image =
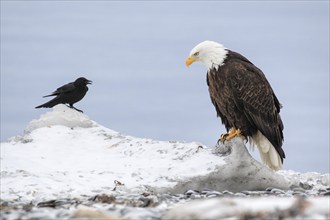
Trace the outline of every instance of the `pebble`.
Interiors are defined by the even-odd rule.
[[[305,192],[305,190],[303,188],[297,187],[292,189],[294,190],[292,191],[297,192]]]
[[[270,193],[277,194],[285,194],[285,192],[284,191],[279,189],[273,188],[270,192]]]
[[[307,183],[303,183],[301,182],[300,181],[299,186],[304,189],[309,190],[313,188],[313,186]]]
[[[268,187],[268,189],[267,187],[265,191],[268,192],[272,192],[270,191],[274,189],[272,187]]]
[[[235,193],[234,196],[237,197],[247,197],[247,195],[243,193]]]
[[[292,195],[297,196],[307,197],[307,194],[302,192],[296,191],[295,190],[292,194]]]
[[[224,196],[225,195],[234,195],[234,193],[226,190],[222,192]]]
[[[287,191],[286,191],[284,195],[288,197],[292,196],[294,191],[293,190],[289,190]]]
[[[192,199],[196,199],[203,198],[203,196],[199,194],[193,194],[189,197]]]
[[[188,196],[189,197],[194,194],[199,194],[199,192],[194,190],[189,190],[184,193],[184,194]]]
[[[223,195],[223,193],[216,191],[209,191],[205,193],[205,196],[208,197],[218,197]]]
[[[322,192],[321,195],[324,196],[330,196],[330,191],[326,191],[328,192]]]
[[[241,193],[245,194],[246,195],[250,195],[250,191],[242,191]]]
[[[143,203],[142,207],[153,207],[157,205],[158,204],[158,200],[157,197],[151,196],[147,196],[149,197],[141,197],[140,199]]]

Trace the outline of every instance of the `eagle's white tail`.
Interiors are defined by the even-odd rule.
[[[257,133],[250,138],[250,147],[253,151],[255,146],[257,146],[262,162],[268,166],[272,169],[276,171],[282,169],[282,162],[280,156],[274,147],[264,135],[259,131]]]

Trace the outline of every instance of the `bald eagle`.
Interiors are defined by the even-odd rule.
[[[250,142],[252,149],[257,146],[262,162],[269,166],[272,170],[278,170],[282,168],[283,160],[285,154],[282,148],[283,140],[283,124],[280,115],[281,105],[274,92],[262,71],[246,58],[240,54],[226,48],[221,44],[211,41],[203,41],[192,49],[186,61],[187,68],[194,62],[199,62],[205,65],[207,69],[207,82],[212,103],[215,107],[217,115],[225,126],[228,133],[221,136],[220,140],[227,141],[237,136],[247,138]]]

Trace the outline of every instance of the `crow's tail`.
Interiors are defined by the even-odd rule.
[[[60,99],[55,98],[43,104],[36,107],[34,108],[51,108],[56,105],[62,103],[58,100]]]

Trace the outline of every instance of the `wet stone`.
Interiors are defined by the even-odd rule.
[[[270,194],[270,192],[262,191],[250,191],[250,195],[254,197],[258,197],[263,196]]]
[[[304,183],[300,182],[299,185],[300,187],[306,190],[309,190],[313,188],[313,186],[307,183]]]
[[[292,189],[294,190],[292,191],[297,192],[304,192],[307,191],[302,188],[298,187],[297,187]]]
[[[287,191],[286,191],[284,195],[288,197],[289,197],[293,196],[293,192],[295,191],[289,190]]]
[[[272,187],[268,187],[268,189],[267,187],[265,191],[268,192],[270,192],[274,189]]]
[[[291,195],[296,196],[307,197],[307,194],[303,192],[293,192],[293,194]]]
[[[49,207],[54,208],[60,203],[56,200],[48,200],[50,201],[41,202],[37,204],[37,207]]]
[[[282,190],[274,188],[274,189],[271,190],[270,193],[277,194],[284,194],[286,193]]]
[[[250,195],[250,191],[242,191],[241,193],[245,194],[246,195]]]
[[[210,191],[206,193],[206,197],[218,197],[223,195],[223,193],[216,191]]]
[[[92,197],[92,201],[104,203],[110,203],[108,204],[114,203],[116,202],[116,198],[114,196],[105,194],[101,194],[99,195],[94,196],[96,197]]]
[[[235,193],[234,195],[237,197],[247,197],[247,195],[243,193]]]
[[[330,196],[330,191],[326,191],[328,192],[322,192],[321,195],[324,196]]]
[[[203,197],[199,194],[193,194],[189,197],[192,199],[198,199]]]
[[[157,197],[147,196],[149,197],[141,197],[140,199],[143,203],[142,207],[155,207],[158,203]]]
[[[305,193],[309,196],[316,196],[321,195],[319,194],[321,193],[316,190],[307,190]]]
[[[206,195],[206,198],[215,198],[219,196],[212,194],[210,195]]]
[[[184,194],[189,197],[196,194],[200,194],[200,192],[198,191],[193,190],[189,190],[184,193]]]
[[[32,203],[31,201],[31,203],[23,205],[22,209],[27,212],[31,211],[34,206]]]
[[[222,192],[224,196],[225,195],[234,195],[234,193],[226,190]]]

